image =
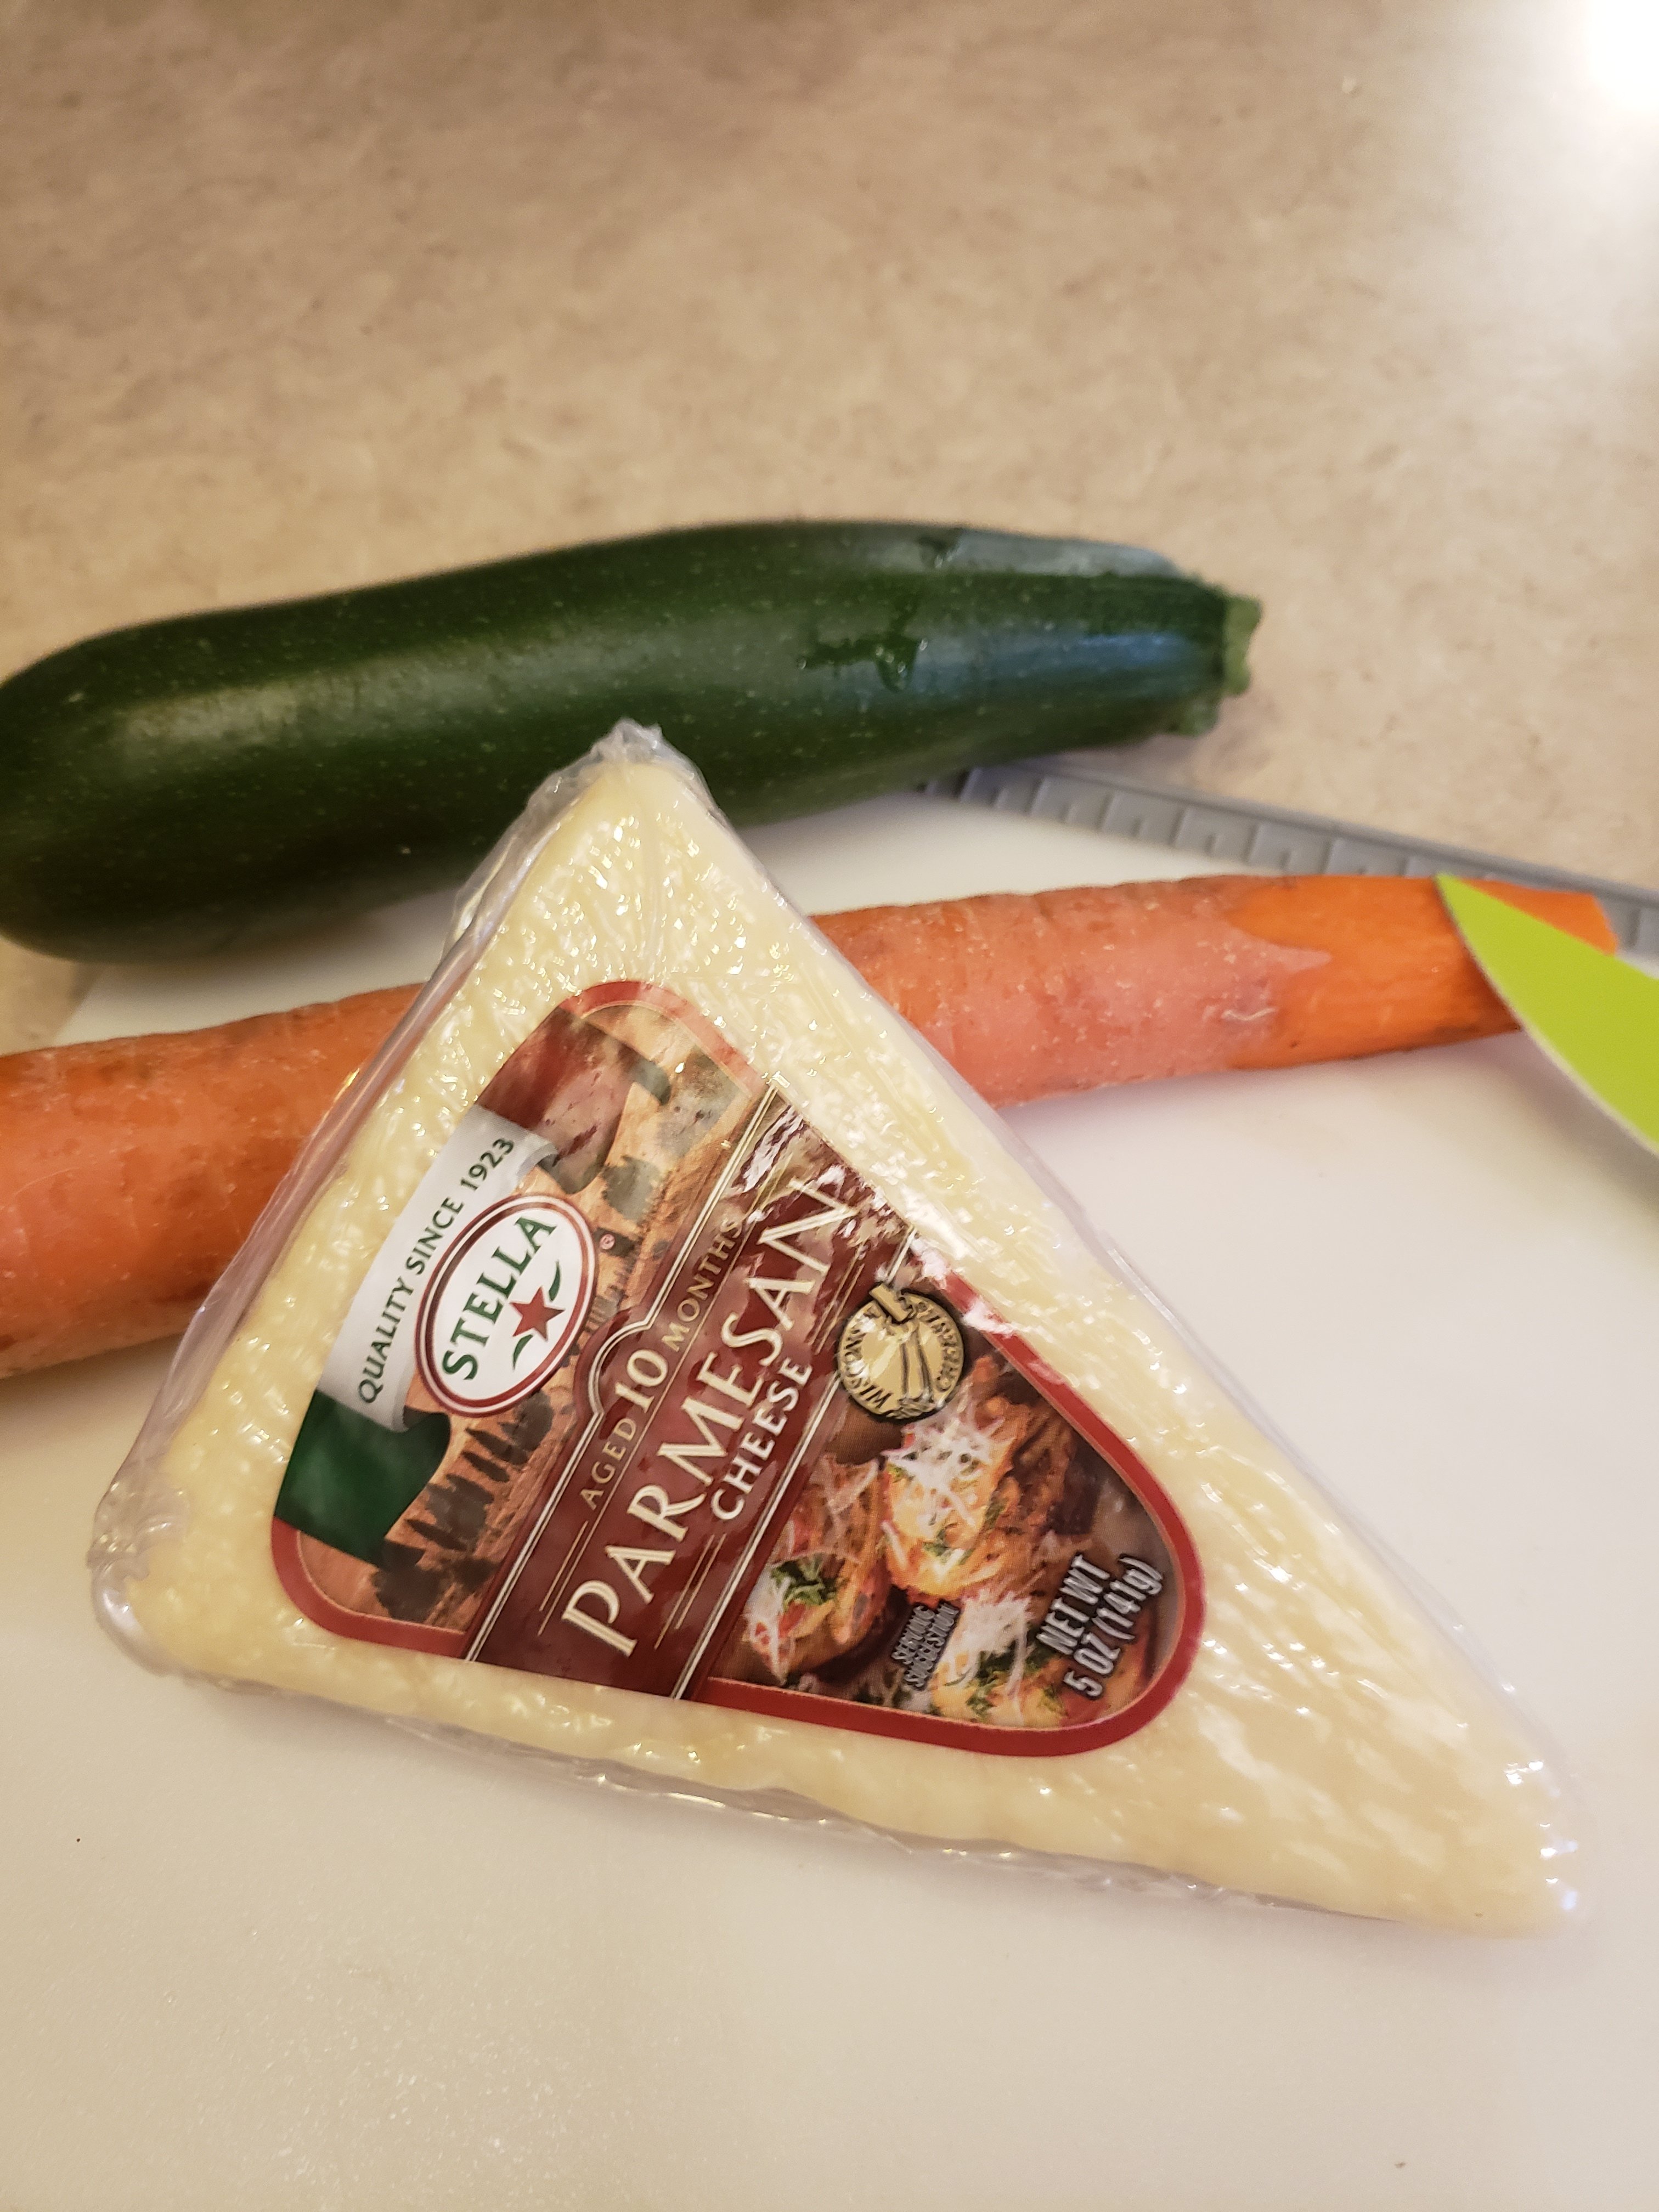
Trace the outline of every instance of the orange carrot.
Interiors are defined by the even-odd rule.
[[[1000,1104],[1158,1077],[1340,1059],[1486,1036],[1516,1025],[1464,947],[1431,881],[1401,878],[1216,877],[870,908],[819,918],[819,925],[867,979],[993,1103]],[[1609,951],[1616,941],[1592,895],[1533,890],[1489,882],[1485,888]]]
[[[181,1328],[242,1241],[305,1139],[343,1083],[380,1042],[414,993],[398,988],[200,1030],[36,1050],[0,1059],[0,1376],[172,1334]]]
[[[820,918],[820,926],[875,987],[988,1097],[999,1103],[1173,1074],[1345,1058],[1487,1035],[1514,1025],[1464,950],[1430,883],[1399,879],[1217,878],[865,909]],[[179,1329],[233,1254],[330,1098],[379,1043],[414,994],[402,988],[194,1032],[31,1051],[0,1061],[0,1376],[163,1336]],[[1593,897],[1486,886],[1607,950],[1613,939]]]

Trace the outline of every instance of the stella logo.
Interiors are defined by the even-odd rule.
[[[453,1413],[474,1418],[500,1413],[530,1395],[551,1374],[574,1341],[592,1299],[597,1256],[591,1231],[584,1218],[562,1197],[538,1194],[507,1198],[487,1208],[451,1248],[422,1300],[416,1334],[416,1361],[422,1380],[437,1403]]]

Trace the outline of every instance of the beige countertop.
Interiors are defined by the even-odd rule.
[[[1143,749],[1159,775],[1646,883],[1659,882],[1659,35],[1637,0],[1133,5],[1042,0],[711,0],[684,6],[241,0],[234,6],[11,0],[0,35],[5,349],[0,663],[12,667],[88,631],[201,605],[279,596],[657,525],[767,513],[945,518],[1144,541],[1267,602],[1254,690],[1208,738]],[[15,954],[0,963],[0,1042],[51,1035],[76,979]]]

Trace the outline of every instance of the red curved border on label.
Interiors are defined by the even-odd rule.
[[[592,986],[561,1003],[561,1010],[581,1018],[611,1006],[646,1006],[667,1015],[692,1032],[715,1061],[757,1097],[767,1082],[708,1018],[665,987],[650,983],[614,981]]]
[[[1050,1729],[1007,1726],[904,1712],[802,1692],[710,1678],[697,1687],[696,1701],[794,1721],[998,1755],[1056,1757],[1101,1747],[1140,1730],[1170,1703],[1188,1676],[1201,1640],[1204,1612],[1202,1574],[1195,1547],[1172,1501],[1138,1455],[1092,1411],[1053,1367],[985,1307],[983,1297],[958,1278],[949,1276],[945,1286],[971,1327],[997,1343],[999,1349],[1122,1478],[1153,1520],[1175,1565],[1180,1602],[1176,1636],[1166,1662],[1144,1692],[1115,1713]]]
[[[423,1627],[410,1623],[359,1613],[342,1606],[317,1587],[307,1569],[300,1544],[301,1532],[275,1515],[271,1525],[271,1550],[274,1566],[286,1595],[304,1615],[327,1632],[353,1640],[460,1659],[465,1646],[465,1634],[455,1629]]]

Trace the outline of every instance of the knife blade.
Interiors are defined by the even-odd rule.
[[[1431,876],[1485,876],[1536,887],[1589,891],[1601,901],[1623,951],[1659,959],[1659,892],[1443,843],[1363,828],[1322,816],[1140,781],[1108,766],[1072,757],[975,769],[937,778],[922,787],[933,795],[1041,819],[1048,819],[1255,868],[1285,873]]]
[[[1635,1138],[1659,1153],[1659,981],[1617,957],[1597,949],[1467,883],[1443,874],[1437,884],[1454,921],[1490,983],[1540,1048]]]

